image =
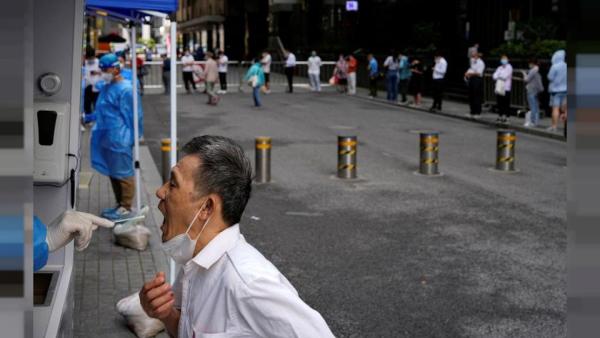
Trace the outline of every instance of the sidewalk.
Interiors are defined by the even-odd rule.
[[[142,204],[149,204],[151,212],[147,215],[145,224],[152,232],[148,248],[142,252],[115,245],[111,229],[97,228],[88,248],[84,252],[75,252],[75,271],[74,292],[75,312],[74,321],[74,337],[136,337],[128,328],[125,321],[117,311],[116,304],[119,300],[139,290],[145,281],[150,280],[159,270],[168,273],[168,260],[160,246],[160,232],[157,225],[163,220],[157,208],[157,203],[154,192],[161,183],[161,179],[147,146],[140,146],[140,160],[142,167]],[[90,168],[89,151],[89,131],[85,131],[82,138],[81,156],[82,177],[89,177],[80,182],[78,193],[78,210],[92,213],[98,215],[103,208],[111,207],[115,205],[114,197],[108,177],[102,176]],[[164,331],[156,337],[169,337]]]
[[[519,117],[511,116],[508,125],[503,125],[496,123],[497,114],[489,111],[483,108],[480,119],[474,119],[468,116],[470,109],[468,103],[464,103],[452,100],[443,100],[443,111],[439,112],[430,112],[429,109],[432,105],[433,100],[429,97],[423,97],[422,102],[420,107],[412,107],[408,105],[398,104],[392,103],[386,100],[386,91],[378,91],[376,98],[370,99],[368,95],[368,89],[362,88],[357,88],[357,95],[353,97],[365,100],[369,100],[394,106],[401,108],[411,109],[450,117],[497,127],[501,128],[512,129],[519,132],[565,141],[563,123],[559,123],[558,132],[554,133],[546,130],[551,124],[551,117],[540,117],[538,126],[531,128],[524,127],[524,116]],[[412,94],[407,97],[409,104],[413,99]]]

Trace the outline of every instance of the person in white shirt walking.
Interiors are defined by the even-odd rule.
[[[321,58],[317,55],[316,51],[312,51],[310,56],[308,60],[308,73],[310,86],[312,91],[321,92],[320,77],[320,68],[322,64]]]
[[[285,64],[285,73],[287,78],[288,86],[288,93],[293,93],[293,77],[296,64],[296,59],[295,55],[288,50],[284,48],[284,55],[286,59]]]
[[[228,61],[229,61],[227,56],[225,55],[224,51],[220,50],[219,52],[218,50],[218,61],[217,59],[218,67],[219,78],[220,86],[220,90],[216,93],[219,94],[226,94],[227,92],[227,81]]]
[[[498,117],[496,122],[505,124],[508,123],[508,119],[510,107],[510,99],[512,84],[512,79],[513,69],[510,63],[507,55],[501,55],[500,65],[493,74],[493,80],[495,80],[495,91],[497,102]]]
[[[264,75],[265,81],[264,87],[265,89],[265,94],[269,94],[270,92],[270,70],[272,59],[271,55],[270,54],[266,49],[262,54],[261,63]]]
[[[470,112],[468,117],[474,118],[478,118],[480,117],[483,98],[483,76],[485,69],[485,64],[481,58],[481,54],[477,52],[473,52],[470,62],[470,68],[466,72],[464,76],[468,83],[469,91]]]
[[[442,102],[444,87],[444,81],[448,66],[447,62],[439,50],[435,55],[435,63],[432,74],[433,81],[432,82],[433,100],[433,104],[429,111],[442,111]]]
[[[172,169],[170,181],[165,183],[156,193],[160,201],[158,207],[165,218],[161,227],[164,251],[182,266],[172,287],[166,280],[164,272],[160,272],[151,280],[145,283],[139,294],[142,307],[149,316],[161,320],[171,337],[334,337],[321,315],[304,302],[284,275],[243,237],[239,223],[250,196],[252,184],[252,167],[241,146],[226,137],[204,135],[193,139],[182,148],[184,155]]]
[[[196,90],[196,85],[193,77],[194,57],[190,53],[190,52],[186,50],[184,55],[181,59],[182,67],[182,75],[185,88],[187,93],[191,93],[189,84],[191,83],[191,86],[195,92]]]

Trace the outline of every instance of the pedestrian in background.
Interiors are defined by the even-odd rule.
[[[383,65],[386,70],[386,80],[387,100],[394,103],[397,101],[398,89],[398,75],[399,63],[394,51],[391,51],[390,55],[386,58]]]
[[[500,65],[493,74],[493,80],[495,80],[495,92],[497,101],[498,117],[496,122],[508,124],[508,118],[510,111],[510,98],[512,86],[512,77],[513,69],[510,63],[507,55],[501,55]]]
[[[379,76],[378,65],[377,61],[374,57],[372,53],[369,53],[367,56],[368,64],[367,69],[369,76],[369,98],[373,98],[377,97],[377,81]]]
[[[355,95],[356,93],[356,75],[357,67],[358,63],[355,57],[351,54],[347,57],[348,73],[348,95]]]
[[[288,86],[288,93],[293,93],[293,77],[295,69],[296,63],[296,59],[295,55],[288,50],[284,48],[284,55],[286,59],[285,64],[285,73],[287,78]]]
[[[473,53],[479,53],[479,44],[477,43],[473,43],[475,44],[470,47],[469,46],[467,53],[467,57],[470,63],[472,60]]]
[[[211,52],[207,52],[206,55],[205,78],[206,84],[206,91],[208,95],[208,99],[207,104],[216,105],[220,99],[216,93],[215,86],[218,79],[218,66],[213,53]]]
[[[552,65],[547,76],[549,84],[548,90],[550,95],[550,106],[552,109],[552,124],[548,129],[548,131],[555,132],[557,131],[558,122],[561,118],[566,124],[567,104],[567,65],[565,61],[566,54],[564,50],[558,50],[553,54],[552,61]],[[565,127],[565,133],[566,131],[566,125]]]
[[[340,54],[334,70],[334,74],[337,79],[337,88],[338,92],[343,93],[347,93],[347,81],[348,67],[347,63],[343,54]]]
[[[163,61],[162,66],[162,76],[163,86],[165,91],[164,94],[168,95],[170,92],[170,57],[167,56],[167,54],[162,54],[161,57]]]
[[[205,59],[205,55],[203,47],[197,44],[195,46],[195,51],[193,57],[195,61],[204,61]]]
[[[469,90],[469,96],[470,110],[469,117],[474,118],[479,118],[481,113],[481,109],[483,98],[483,76],[485,69],[485,64],[481,58],[481,54],[477,52],[473,52],[472,55],[469,68],[466,72],[464,76],[467,82]]]
[[[270,70],[272,59],[272,58],[270,54],[266,49],[262,54],[261,62],[262,68],[264,74],[265,82],[264,86],[265,90],[264,89],[265,94],[269,94],[271,92],[270,89]]]
[[[196,85],[193,76],[194,58],[187,49],[184,55],[181,59],[182,67],[182,76],[185,88],[187,93],[189,94],[191,93],[190,88],[190,84],[194,91],[196,91]]]
[[[255,107],[261,107],[260,95],[260,91],[261,87],[265,84],[265,74],[263,70],[264,65],[259,57],[253,59],[253,64],[245,75],[244,79],[253,90],[253,99]],[[263,58],[264,60],[264,53]]]
[[[97,82],[101,80],[101,71],[99,67],[99,61],[95,54],[95,49],[87,45],[85,53],[84,74],[84,114],[90,114],[94,111],[95,104],[99,94],[99,89],[95,86]]]
[[[228,62],[228,58],[225,54],[223,50],[219,50],[221,51],[218,51],[218,72],[219,76],[220,90],[216,93],[219,94],[226,94],[227,92],[227,82]]]
[[[321,58],[317,55],[316,51],[312,51],[307,63],[308,63],[308,69],[309,83],[312,91],[321,92],[320,77],[320,68],[322,64]]]
[[[401,52],[398,57],[399,66],[398,77],[398,89],[401,96],[401,104],[407,104],[407,93],[409,86],[409,82],[412,76],[411,67],[408,57]]]
[[[529,69],[525,77],[527,96],[529,108],[529,111],[526,116],[526,121],[524,124],[525,127],[533,127],[537,126],[539,119],[539,107],[538,94],[544,91],[544,89],[541,76],[539,72],[539,67],[538,62],[536,58],[531,58],[529,61]]]
[[[423,65],[419,58],[413,58],[413,61],[411,63],[411,79],[409,83],[410,91],[413,95],[414,99],[412,106],[415,107],[420,107],[421,105],[422,94],[424,85],[424,70]]]
[[[442,110],[442,99],[443,97],[445,76],[447,71],[448,63],[439,51],[435,53],[435,63],[433,68],[432,77],[433,104],[430,110],[431,112],[440,111]]]

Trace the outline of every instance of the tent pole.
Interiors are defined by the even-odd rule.
[[[171,141],[170,156],[170,166],[171,168],[175,166],[177,161],[177,150],[178,146],[177,137],[177,89],[176,87],[177,83],[176,79],[177,69],[176,63],[177,59],[177,40],[176,36],[177,32],[176,25],[176,21],[173,16],[170,23],[170,40],[171,38],[170,46],[171,50],[170,51],[170,137]],[[173,259],[169,259],[169,279],[172,285],[175,281],[176,267]]]
[[[134,21],[131,24],[131,28],[132,62],[132,70],[133,108],[134,141],[134,159],[135,181],[135,198],[136,212],[140,212],[141,208],[140,166],[139,159],[139,143],[138,104],[139,106],[138,97],[138,91],[137,84],[138,82],[136,48],[136,27]]]

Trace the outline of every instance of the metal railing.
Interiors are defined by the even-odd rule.
[[[526,71],[519,69],[513,69],[512,84],[510,96],[510,107],[517,110],[517,116],[527,111],[528,105],[525,78],[526,76]],[[495,82],[493,79],[493,75],[496,69],[486,69],[483,76],[484,88],[484,97],[483,104],[490,106],[495,106],[497,102],[495,91]]]
[[[252,64],[252,61],[228,61],[227,84],[230,89],[236,89],[240,91],[250,90],[248,86],[243,79]],[[148,73],[143,77],[144,89],[164,89],[163,82],[162,61],[148,61],[143,64]],[[270,87],[282,87],[287,86],[287,79],[285,73],[285,62],[271,62]],[[309,87],[308,72],[308,62],[302,61],[297,63],[294,72],[294,87]],[[329,86],[328,81],[333,75],[336,62],[330,61],[324,61],[320,69],[321,86]],[[182,65],[180,61],[177,62],[177,88],[183,87],[183,80],[181,75],[182,69]],[[204,69],[206,61],[196,61],[194,64]],[[201,84],[204,82],[201,78],[197,84]]]

